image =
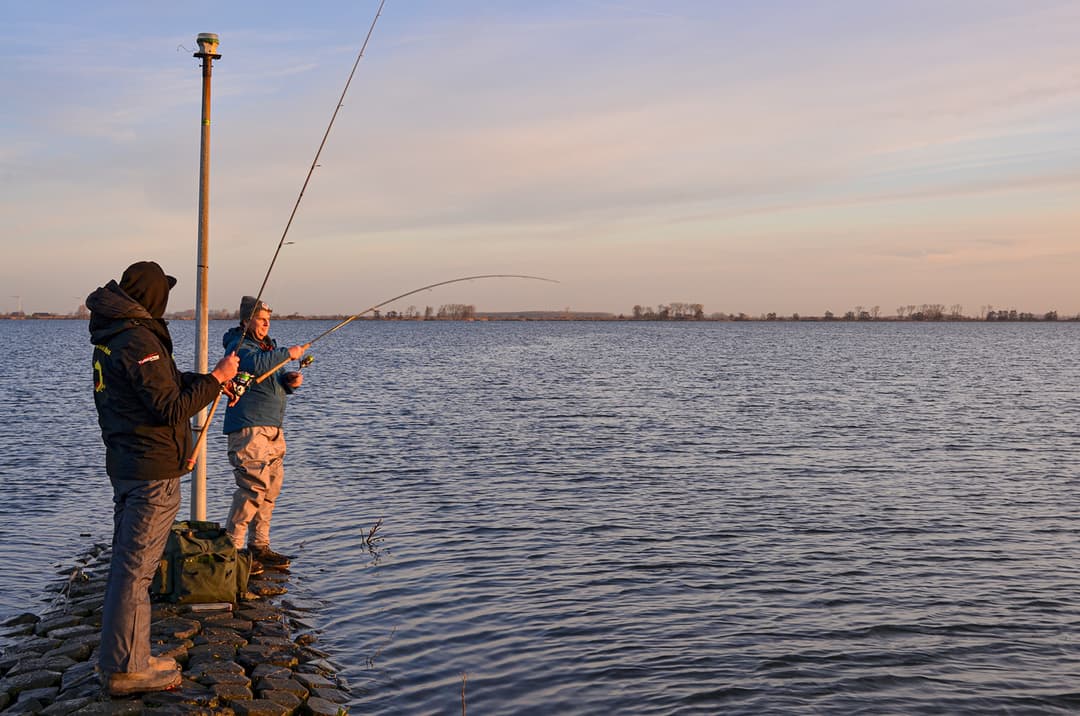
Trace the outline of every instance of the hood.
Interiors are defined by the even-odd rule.
[[[146,308],[122,290],[115,280],[92,292],[86,299],[85,304],[91,313],[89,328],[92,343],[105,343],[112,336],[134,325],[143,324],[149,325],[166,323],[162,320],[155,320]]]
[[[156,262],[148,261],[141,261],[133,264],[125,270],[119,283],[119,287],[130,297],[143,306],[153,318],[162,318],[165,312],[170,290],[176,283],[176,279],[166,275],[160,266]]]
[[[240,339],[244,329],[240,326],[236,326],[226,331],[222,338],[222,346],[226,351],[230,350],[233,346],[237,345]]]

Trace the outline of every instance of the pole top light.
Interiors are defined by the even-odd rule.
[[[199,52],[193,54],[194,57],[198,57],[216,59],[220,59],[221,55],[216,53],[219,43],[218,35],[212,33],[200,33],[196,39],[199,46]]]

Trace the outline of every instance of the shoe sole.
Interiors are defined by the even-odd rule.
[[[133,684],[127,687],[122,686],[118,687],[108,686],[107,691],[108,695],[112,697],[124,697],[138,694],[162,691],[174,690],[182,684],[182,676],[181,672],[177,671],[174,680],[166,686],[154,687],[149,687]]]

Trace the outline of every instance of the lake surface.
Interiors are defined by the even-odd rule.
[[[459,713],[464,673],[469,714],[1073,713],[1080,709],[1080,324],[704,323],[351,323],[315,345],[304,388],[289,401],[285,488],[274,518],[274,547],[295,554],[293,590],[315,600],[320,641],[353,687],[356,714]],[[85,322],[0,321],[8,354],[0,373],[7,414],[0,424],[0,618],[44,605],[43,587],[92,542],[110,539],[111,498],[93,404]],[[210,444],[208,518],[224,521],[232,486],[218,416]],[[330,323],[275,321],[271,332],[284,344],[309,340]],[[180,366],[192,365],[194,323],[172,323]],[[363,540],[381,519],[373,550]],[[210,327],[215,347],[228,323]]]

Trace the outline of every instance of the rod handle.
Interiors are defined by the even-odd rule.
[[[204,444],[211,421],[219,403],[223,392],[219,392],[218,396],[211,405],[210,409],[202,426],[191,454],[185,464],[186,470],[189,471],[193,469],[198,458],[198,454]]]

